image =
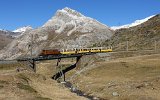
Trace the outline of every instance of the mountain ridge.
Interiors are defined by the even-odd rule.
[[[127,24],[119,26],[112,26],[111,29],[116,30],[124,28],[128,28],[136,26],[141,24],[147,21],[153,17],[157,15],[153,15],[148,17],[147,17],[143,19],[137,20],[129,24]]]
[[[157,43],[157,49],[159,49],[160,47],[159,42],[160,44],[160,14],[158,14],[153,17],[149,19],[145,22],[139,25],[133,27],[120,29],[115,31],[115,33],[110,40],[108,40],[104,42],[103,41],[103,45],[112,45],[114,50],[126,50],[126,42],[128,41],[129,50],[142,50],[155,49],[155,40]]]
[[[24,32],[34,29],[29,25],[27,26],[21,27],[13,31],[11,31],[16,33],[18,32],[20,33],[24,33]]]

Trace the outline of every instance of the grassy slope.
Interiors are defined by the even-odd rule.
[[[65,100],[63,99],[72,100],[84,100],[85,98],[77,96],[76,94],[70,92],[70,90],[66,88],[61,84],[58,83],[47,76],[46,76],[39,74],[34,73],[30,71],[27,71],[23,64],[17,63],[9,63],[7,64],[6,62],[0,64],[0,99],[5,100]],[[18,67],[20,68],[20,72],[17,72],[16,69]],[[44,64],[43,68],[45,66]]]
[[[94,63],[96,67],[95,67],[82,73],[76,77],[73,81],[76,86],[81,90],[86,92],[88,94],[103,98],[107,100],[159,100],[160,96],[159,91],[160,93],[160,85],[159,87],[160,81],[160,61],[159,63],[160,56],[159,54],[155,54],[153,55],[149,55],[132,57],[115,59],[108,62],[103,61]],[[118,96],[113,96],[114,92],[118,93]]]
[[[157,47],[160,48],[160,44],[159,46],[160,40],[160,14],[150,19],[146,22],[140,25],[133,27],[132,27],[128,29],[123,29],[117,30],[111,39],[104,42],[103,45],[108,46],[108,45],[112,45],[115,51],[116,50],[125,50],[126,48],[126,42],[128,39],[129,43],[129,49],[131,50],[135,50],[139,49],[137,50],[146,49],[153,49],[154,47],[154,41],[155,41],[159,42],[157,43]]]

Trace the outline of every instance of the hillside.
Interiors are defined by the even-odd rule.
[[[7,45],[13,40],[13,37],[7,34],[11,34],[7,31],[0,30],[0,51],[2,49]]]
[[[118,26],[112,26],[111,29],[116,30],[124,28],[128,28],[136,26],[141,24],[147,21],[149,20],[147,19],[149,19],[155,16],[156,15],[152,15],[152,16],[147,17],[143,19],[137,20],[132,23]]]
[[[93,63],[89,64],[84,65],[86,66],[81,66],[78,70],[76,69],[71,71],[67,73],[66,78],[82,91],[85,91],[86,94],[92,95],[94,96],[104,98],[101,100],[159,100],[160,96],[159,91],[160,93],[160,85],[159,87],[160,79],[160,64],[159,60],[160,58],[160,54],[147,55],[143,55],[143,56],[138,54],[139,56],[120,58],[112,59],[106,61],[104,60],[99,60],[90,61],[88,61]],[[126,52],[127,53],[122,53],[122,57],[123,56],[128,53]],[[105,59],[110,58],[107,56],[103,58]],[[92,60],[95,58],[92,55]],[[116,54],[119,55],[119,53]],[[84,60],[84,59],[86,58],[81,59]]]
[[[50,78],[40,74],[37,74],[26,68],[26,67],[27,66],[22,63],[20,63],[12,61],[13,62],[0,62],[0,100],[65,100],[63,99],[72,100],[87,100],[83,97],[80,97],[73,93],[71,93],[69,89],[65,88],[62,84],[58,83]],[[18,65],[20,70],[19,72],[16,70],[17,68]]]
[[[155,40],[156,42],[156,48],[159,49],[160,47],[159,42],[160,44],[160,14],[158,14],[147,21],[137,26],[132,27],[123,29],[116,30],[115,33],[110,40],[108,40],[102,43],[105,46],[112,45],[114,50],[125,50],[126,48],[127,40],[128,42],[128,46],[129,50],[135,50],[150,49],[154,49],[155,47]]]

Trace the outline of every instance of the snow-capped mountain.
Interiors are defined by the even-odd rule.
[[[97,43],[99,43],[108,39],[113,35],[113,31],[107,26],[101,23],[94,19],[87,17],[76,11],[66,7],[66,8],[57,11],[54,16],[43,25],[43,26],[24,33],[15,40],[4,49],[0,54],[0,58],[6,59],[7,58],[13,59],[19,57],[23,55],[25,56],[30,54],[30,50],[29,46],[32,43],[33,47],[33,55],[37,55],[42,49],[71,49],[76,48],[91,47]],[[31,40],[35,41],[31,42]]]
[[[43,25],[43,28],[53,28],[57,34],[58,35],[54,38],[58,39],[58,41],[54,41],[56,42],[50,44],[50,47],[56,46],[55,47],[59,46],[62,48],[74,48],[91,46],[92,45],[108,39],[112,36],[113,32],[109,27],[103,24],[92,18],[88,17],[87,17],[76,11],[67,7],[61,10],[58,10],[54,16],[48,21]]]
[[[115,33],[110,40],[106,42],[106,46],[108,44],[112,44],[114,50],[118,51],[125,50],[126,48],[126,40],[129,40],[129,42],[128,46],[130,50],[144,50],[153,49],[154,51],[155,40],[157,43],[157,47],[159,47],[160,45],[159,46],[160,40],[160,14],[159,14],[155,15],[155,16],[151,18],[147,21],[139,25],[132,27],[118,30],[117,29]]]
[[[53,27],[57,33],[67,32],[67,36],[71,35],[72,33],[76,31],[78,32],[87,33],[87,32],[89,33],[94,31],[98,31],[99,33],[99,30],[102,34],[102,31],[106,32],[105,29],[109,27],[101,23],[96,20],[89,17],[87,17],[78,12],[67,7],[65,8],[57,11],[54,17],[53,17],[42,26],[45,27]],[[95,28],[96,30],[92,29]],[[107,35],[105,38],[108,37]]]
[[[23,33],[29,30],[30,30],[34,29],[30,26],[24,26],[26,27],[22,27],[15,30],[12,32],[16,32]]]
[[[144,19],[138,20],[137,20],[134,22],[133,23],[120,26],[112,26],[111,29],[115,30],[123,28],[128,28],[139,25],[147,21],[151,18],[155,16],[156,15],[151,15],[153,16],[150,16]]]

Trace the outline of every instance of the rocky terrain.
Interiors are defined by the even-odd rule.
[[[8,31],[2,30],[0,30],[0,50],[4,48],[4,47],[10,43],[11,43],[11,41],[15,38],[13,37],[10,35],[8,35],[13,33]]]
[[[23,34],[24,33],[29,31],[33,29],[29,26],[26,27],[23,27],[13,31],[4,30],[0,29],[0,50],[7,46],[9,44],[15,39],[16,41],[16,38]]]

